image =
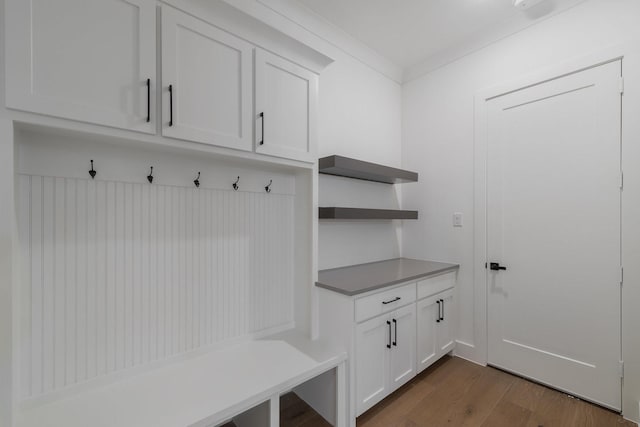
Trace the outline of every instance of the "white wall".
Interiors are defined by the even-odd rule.
[[[338,52],[336,61],[323,72],[320,79],[319,138],[319,157],[336,154],[397,167],[401,166],[401,86],[388,78],[344,53]],[[321,220],[319,226],[319,269],[330,268],[391,258],[400,256],[399,232],[401,225],[399,221],[345,221]],[[399,186],[390,185],[321,175],[319,181],[319,206],[365,207],[399,209]]]
[[[406,222],[403,231],[403,256],[460,262],[461,266],[459,277],[459,349],[464,356],[482,362],[487,357],[478,350],[478,337],[474,325],[474,313],[481,301],[474,301],[472,269],[473,253],[473,202],[474,96],[479,90],[509,81],[538,69],[579,57],[632,38],[640,39],[640,3],[636,0],[590,0],[578,6],[403,85],[403,167],[421,172],[420,183],[403,190],[403,203],[417,206],[422,218],[416,222]],[[637,420],[640,395],[640,345],[638,337],[625,332],[625,377],[623,407],[625,416]],[[637,307],[631,308],[630,300],[640,301],[640,272],[630,271],[625,264],[625,305],[623,330],[636,330],[640,320]],[[452,228],[452,212],[464,212],[465,224],[463,228]],[[632,187],[626,186],[625,202],[640,203],[640,198]],[[631,228],[628,222],[624,231],[627,240],[637,240],[639,229]],[[637,75],[626,75],[629,90],[624,95],[628,103]],[[629,158],[635,152],[627,151],[625,162],[632,164]]]

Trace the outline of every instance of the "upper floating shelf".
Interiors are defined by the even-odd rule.
[[[319,173],[384,183],[393,184],[411,182],[418,182],[418,173],[354,159],[335,155],[319,159]]]

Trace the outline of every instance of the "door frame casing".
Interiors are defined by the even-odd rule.
[[[487,102],[498,97],[618,60],[622,61],[623,75],[633,75],[631,70],[640,71],[640,55],[632,53],[640,51],[640,42],[632,42],[612,46],[600,51],[541,69],[508,82],[487,88],[476,92],[474,102],[474,139],[473,240],[473,273],[474,341],[473,345],[458,346],[457,352],[460,356],[486,365],[488,361],[488,275],[485,266],[487,259],[487,174],[488,136],[487,132],[488,118]],[[635,126],[629,123],[629,110],[640,114],[640,104],[637,99],[622,97],[622,168],[629,163],[624,144],[624,140],[640,139],[640,126]],[[629,251],[625,251],[625,243],[624,234],[640,230],[626,228],[623,221],[621,257],[623,265],[629,258]],[[622,298],[622,316],[621,320],[622,344],[622,355],[624,360],[624,346],[625,304]],[[630,400],[623,387],[622,403],[623,413],[630,407],[624,404]],[[625,206],[623,202],[621,216],[625,218]],[[631,412],[630,417],[635,418],[639,416]],[[633,390],[628,391],[633,395]]]

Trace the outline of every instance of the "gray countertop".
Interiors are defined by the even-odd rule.
[[[453,264],[404,258],[388,260],[319,271],[319,276],[316,286],[334,291],[345,295],[352,296],[396,284],[424,278],[446,272],[455,270],[459,268],[459,264]]]

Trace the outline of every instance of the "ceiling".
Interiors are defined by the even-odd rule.
[[[486,37],[488,33],[495,34],[497,39],[505,35],[500,32],[501,27],[512,33],[544,17],[576,4],[576,0],[548,0],[526,11],[522,11],[512,6],[513,0],[297,0],[302,4],[335,26],[341,29],[402,68],[408,68],[448,49],[455,48],[479,38]]]

